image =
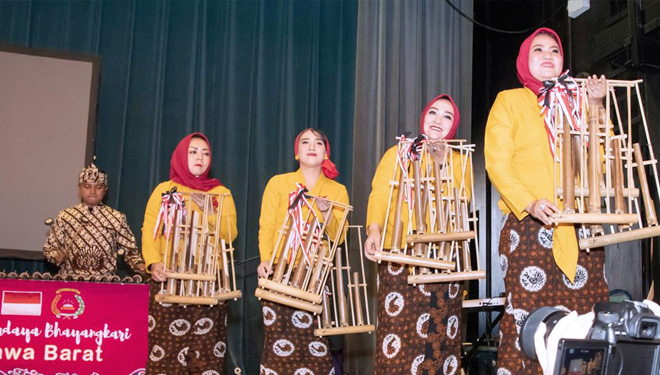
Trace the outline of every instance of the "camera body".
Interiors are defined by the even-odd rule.
[[[622,302],[600,302],[593,306],[594,321],[585,339],[559,339],[553,373],[557,375],[588,374],[593,375],[623,375],[628,374],[643,375],[647,374],[660,375],[660,318],[641,302],[626,301]],[[537,360],[534,344],[534,334],[542,322],[546,325],[545,343],[548,352],[555,348],[547,348],[548,339],[559,322],[568,315],[568,312],[548,307],[543,307],[531,312],[523,324],[520,336],[521,347],[528,357]],[[561,332],[554,332],[558,337],[562,337]]]

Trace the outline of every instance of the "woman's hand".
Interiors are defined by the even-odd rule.
[[[193,202],[198,206],[201,211],[203,211],[204,207],[205,199],[205,194],[199,193],[191,193],[190,196]]]
[[[606,77],[602,74],[599,79],[596,75],[594,75],[587,78],[586,87],[588,97],[590,105],[601,106],[603,105],[603,100],[607,93],[607,84]]]
[[[380,249],[381,235],[381,230],[379,224],[370,224],[367,230],[367,238],[365,242],[365,255],[367,259],[371,261],[376,262],[377,260],[374,256],[376,251]]]
[[[551,218],[556,214],[562,213],[553,203],[542,197],[541,199],[533,201],[524,209],[534,218],[540,221],[545,225],[552,225]]]
[[[329,209],[330,208],[330,204],[327,199],[325,199],[321,197],[317,197],[315,200],[316,205],[318,208],[322,213],[326,213]]]
[[[152,274],[151,278],[155,281],[159,282],[163,282],[167,280],[167,277],[165,272],[165,268],[163,263],[152,263],[150,269],[151,267],[151,274]]]
[[[273,271],[269,261],[263,261],[258,265],[257,270],[258,276],[264,278],[268,277]]]

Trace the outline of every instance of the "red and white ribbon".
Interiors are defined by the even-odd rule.
[[[541,108],[540,112],[544,117],[544,123],[552,156],[556,160],[555,150],[556,150],[557,127],[562,125],[556,121],[561,116],[568,122],[572,131],[581,131],[582,117],[582,110],[581,106],[583,98],[579,86],[575,80],[568,75],[568,69],[561,75],[557,79],[544,81],[544,85],[538,97],[538,103]]]

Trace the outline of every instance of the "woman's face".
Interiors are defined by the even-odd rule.
[[[193,137],[190,141],[188,149],[188,167],[190,172],[196,177],[198,177],[204,173],[208,168],[210,163],[211,157],[209,146],[207,142],[200,138]]]
[[[322,164],[326,154],[326,148],[322,137],[310,130],[308,130],[301,135],[298,142],[298,157],[301,165],[309,167],[316,167]]]
[[[538,34],[532,41],[528,62],[529,70],[533,77],[540,81],[548,80],[559,76],[563,68],[563,60],[558,43],[553,37],[545,34]]]
[[[450,101],[445,99],[439,99],[434,102],[425,114],[424,121],[424,132],[430,139],[437,140],[442,140],[448,135],[452,127],[454,119],[454,110]]]

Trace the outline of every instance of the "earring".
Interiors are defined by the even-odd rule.
[[[295,160],[298,161],[299,161],[299,156],[297,155],[295,155]]]

